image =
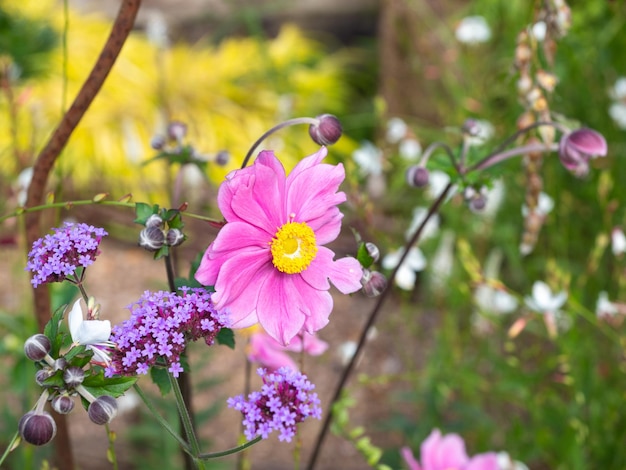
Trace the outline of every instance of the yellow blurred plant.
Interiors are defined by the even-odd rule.
[[[216,46],[205,44],[179,44],[165,48],[151,42],[142,34],[133,32],[99,95],[72,136],[57,165],[56,175],[68,189],[92,192],[106,190],[121,194],[131,192],[137,197],[157,198],[167,175],[160,163],[141,164],[157,153],[149,146],[153,135],[165,132],[168,121],[177,120],[188,124],[188,138],[199,154],[207,156],[226,149],[232,157],[226,166],[208,165],[208,177],[218,184],[227,172],[239,166],[250,145],[266,130],[279,121],[299,115],[313,116],[326,112],[341,114],[347,107],[349,90],[342,77],[342,71],[350,59],[345,53],[327,54],[319,43],[305,37],[295,26],[284,26],[277,37],[271,40],[248,38],[228,39]],[[67,42],[68,59],[66,78],[63,72],[63,51],[60,46],[54,50],[48,73],[44,77],[11,83],[13,104],[3,96],[0,100],[1,116],[10,116],[10,106],[14,109],[12,126],[0,126],[0,178],[11,182],[21,170],[32,164],[37,153],[60,119],[63,106],[67,108],[88,74],[109,32],[110,22],[97,15],[81,15],[70,9]],[[61,35],[65,19],[60,3],[52,0],[8,0],[3,7],[7,12],[31,18],[46,19]],[[317,145],[304,138],[300,128],[297,139],[290,139],[291,130],[287,130],[264,145],[275,149],[289,169],[302,156],[313,152]],[[348,139],[342,139],[335,150],[348,153],[354,144]],[[63,89],[66,80],[68,103],[62,103]]]

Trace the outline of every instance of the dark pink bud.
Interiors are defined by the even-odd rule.
[[[429,182],[429,172],[425,167],[417,165],[413,165],[407,169],[406,176],[407,182],[409,186],[421,188],[427,186]]]
[[[28,443],[39,446],[44,445],[51,441],[54,437],[57,429],[55,421],[49,413],[45,412],[30,411],[21,418],[18,425],[19,432],[22,438]]]
[[[25,354],[30,360],[37,361],[43,360],[50,351],[51,347],[51,343],[48,337],[42,334],[37,334],[32,336],[27,339],[24,345],[24,350]]]
[[[318,124],[312,124],[309,128],[309,133],[313,141],[318,144],[324,146],[333,144],[338,141],[342,134],[342,127],[340,122],[335,116],[328,114],[322,114],[324,115],[317,116]]]
[[[582,128],[565,135],[561,138],[559,148],[559,157],[563,165],[577,176],[583,176],[587,174],[589,168],[588,164],[589,160],[600,156],[606,156],[607,152],[607,144],[605,139],[600,133],[588,128]]]

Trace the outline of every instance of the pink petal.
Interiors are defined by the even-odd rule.
[[[330,209],[326,215],[314,220],[307,221],[307,223],[315,233],[316,241],[317,245],[324,245],[333,241],[338,237],[341,229],[341,223],[343,215],[336,206]]]
[[[299,274],[303,280],[310,286],[318,290],[328,290],[330,287],[328,279],[344,294],[355,292],[361,288],[362,268],[360,264],[356,259],[347,257],[333,262],[334,254],[329,248],[319,246],[316,257],[308,268]]]
[[[316,165],[320,163],[327,155],[327,148],[323,146],[318,151],[311,155],[302,159],[293,169],[290,174],[289,177],[293,178],[294,177],[303,171]]]
[[[283,179],[286,179],[286,176],[284,167],[280,161],[275,155],[273,151],[269,150],[262,150],[258,155],[255,161],[255,164],[263,165],[267,167],[271,168],[274,173]]]
[[[410,470],[422,470],[419,464],[415,458],[410,448],[408,447],[402,447],[401,450],[401,454],[403,458],[409,469]]]
[[[304,309],[301,304],[304,297],[309,292],[300,292],[294,285],[295,276],[282,273],[274,269],[265,279],[261,288],[263,295],[259,295],[257,306],[257,316],[260,323],[269,335],[285,347],[295,335],[297,335],[304,325],[305,319]]]
[[[222,252],[236,251],[246,247],[256,248],[262,251],[267,251],[270,257],[270,244],[272,237],[262,230],[254,226],[244,222],[229,222],[221,229],[216,238],[210,247],[211,251],[217,255]]]
[[[294,370],[298,370],[297,366],[290,356],[285,352],[285,348],[265,332],[259,332],[253,334],[250,338],[248,357],[250,361],[257,362],[261,365],[270,369],[275,370],[281,367],[285,366]]]
[[[492,452],[487,453],[479,454],[471,458],[464,470],[499,470],[498,458],[496,453]]]
[[[310,288],[307,293],[303,297],[306,305],[304,308],[305,313],[307,316],[304,326],[305,329],[308,333],[312,334],[324,328],[329,322],[329,317],[333,308],[333,299],[329,292],[325,291],[318,291]],[[301,281],[303,285],[305,283]]]

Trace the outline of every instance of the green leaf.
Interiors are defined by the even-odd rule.
[[[96,397],[103,395],[110,395],[116,398],[122,395],[137,381],[137,377],[116,377],[108,378],[104,377],[104,372],[101,370],[94,374],[87,376],[81,385]]]
[[[158,213],[159,208],[156,204],[152,206],[144,203],[139,202],[135,204],[136,218],[134,222],[138,224],[144,225],[148,218],[152,215]]]
[[[152,367],[150,370],[150,375],[152,380],[154,384],[156,384],[160,391],[163,396],[167,395],[171,389],[171,385],[169,379],[167,370],[165,368],[157,367]]]
[[[182,216],[179,210],[176,210],[176,214],[168,220],[168,224],[169,228],[175,228],[181,230],[183,229],[185,225],[183,221],[182,220]]]
[[[218,333],[216,337],[217,343],[221,345],[224,345],[234,350],[235,348],[235,339],[233,330],[229,328],[222,328]]]
[[[60,332],[60,326],[63,319],[63,315],[67,305],[61,305],[54,313],[44,328],[44,334],[51,340],[51,348],[50,355],[53,357],[58,357],[59,352],[62,348],[65,335]]]
[[[374,260],[369,253],[364,242],[360,242],[357,253],[357,259],[361,264],[364,268],[368,268],[373,264]]]
[[[87,352],[86,346],[82,345],[78,345],[80,346],[75,346],[70,349],[65,355],[65,359],[69,362],[73,360],[76,356],[83,354]],[[89,351],[90,357],[93,355],[93,351]]]
[[[169,246],[165,245],[164,245],[155,252],[154,256],[154,260],[158,260],[164,257],[169,255]]]

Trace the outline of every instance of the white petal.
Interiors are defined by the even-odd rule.
[[[382,262],[382,267],[389,270],[393,269],[398,265],[402,252],[401,250],[396,250],[391,252],[390,252],[385,256],[383,257]]]
[[[411,290],[415,287],[416,276],[415,271],[407,267],[404,263],[397,272],[395,279],[396,284],[401,288],[405,290]]]
[[[546,23],[543,21],[539,21],[532,26],[532,34],[536,40],[540,42],[544,40],[546,35],[547,27]]]
[[[398,149],[401,157],[408,161],[414,161],[420,156],[422,152],[422,148],[420,144],[416,139],[412,138],[408,138],[401,141]]]
[[[506,291],[496,290],[493,297],[493,305],[495,313],[507,314],[512,312],[517,309],[518,303],[517,299]]]
[[[456,29],[455,34],[458,41],[467,44],[473,44],[485,42],[489,40],[491,36],[491,31],[484,17],[480,16],[469,16],[462,19]]]
[[[73,342],[77,342],[78,334],[80,327],[83,322],[83,314],[82,309],[80,304],[81,300],[80,297],[74,304],[71,310],[68,315],[68,324],[70,332],[71,337]]]
[[[532,298],[535,305],[539,307],[538,310],[551,310],[552,300],[552,293],[548,285],[542,281],[537,281],[533,284],[532,291]]]
[[[551,302],[550,309],[552,310],[556,310],[560,308],[564,305],[567,300],[568,297],[568,293],[564,291],[560,291],[556,296],[552,297]]]
[[[618,228],[614,228],[611,233],[611,241],[612,251],[615,256],[619,255],[626,252],[626,236],[622,230]]]
[[[108,341],[111,334],[111,325],[109,320],[88,320],[82,322],[77,333],[77,337],[72,339],[80,344],[85,345],[92,345]]]
[[[386,135],[387,141],[393,144],[397,143],[404,138],[407,132],[407,126],[405,122],[400,118],[395,117],[390,119],[387,124],[387,133]]]
[[[424,270],[427,265],[427,261],[422,252],[419,248],[415,247],[411,247],[405,260],[403,264],[409,268],[414,271],[420,271]]]

